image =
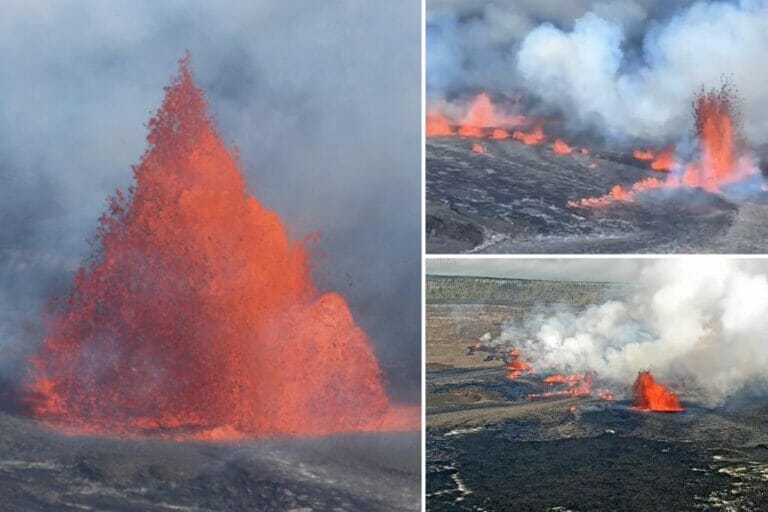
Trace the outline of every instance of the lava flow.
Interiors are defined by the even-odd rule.
[[[565,389],[557,390],[550,390],[540,393],[529,394],[528,398],[539,398],[568,395],[575,396],[581,396],[591,394],[592,375],[588,374],[571,374],[569,375],[556,374],[544,377],[543,382],[552,385],[560,384],[565,385]]]
[[[637,150],[633,151],[633,158],[643,161],[650,161],[650,166],[652,170],[661,171],[671,171],[674,165],[674,146],[668,146],[658,152],[649,149],[645,150]]]
[[[393,407],[383,389],[379,366],[366,335],[356,324],[342,295],[319,292],[313,285],[303,244],[289,240],[279,217],[248,194],[236,160],[215,132],[202,91],[194,85],[186,57],[180,61],[180,73],[166,90],[162,106],[149,121],[148,148],[134,172],[135,183],[126,194],[118,191],[100,220],[94,253],[76,274],[71,292],[47,320],[47,334],[40,350],[33,356],[26,401],[32,416],[73,432],[92,432],[123,436],[138,435],[210,439],[280,435],[315,435],[345,431],[418,429],[418,407]]]
[[[669,391],[662,385],[656,382],[651,375],[649,371],[640,371],[633,386],[634,400],[634,408],[642,410],[669,412],[679,412],[683,410],[678,398],[675,394]]]
[[[561,139],[557,139],[553,144],[552,148],[553,152],[560,154],[569,154],[572,152],[572,148],[564,141]]]

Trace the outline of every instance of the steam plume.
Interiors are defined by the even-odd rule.
[[[650,369],[658,379],[670,381],[684,381],[700,392],[705,402],[716,404],[753,383],[763,383],[768,362],[768,353],[765,349],[765,334],[768,330],[768,274],[754,263],[742,260],[688,258],[684,260],[661,260],[647,265],[639,272],[638,285],[628,299],[607,301],[578,312],[564,307],[540,311],[519,322],[505,325],[499,341],[519,347],[539,372],[550,370],[560,373],[596,371],[599,377],[628,387],[636,377],[639,370]]]

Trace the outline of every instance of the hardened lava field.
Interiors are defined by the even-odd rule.
[[[736,401],[720,407],[706,407],[698,403],[694,394],[681,393],[682,412],[647,412],[633,408],[632,389],[611,389],[617,394],[609,401],[595,393],[540,396],[554,388],[540,374],[525,374],[509,379],[509,362],[483,349],[472,349],[485,332],[497,337],[503,321],[522,316],[537,304],[566,302],[577,309],[606,299],[626,295],[626,285],[482,278],[429,276],[427,282],[427,508],[431,511],[592,511],[719,510],[754,511],[768,508],[768,447],[768,407]],[[675,403],[666,403],[670,411],[676,410]]]

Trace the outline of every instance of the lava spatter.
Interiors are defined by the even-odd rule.
[[[418,416],[391,407],[383,388],[379,366],[365,333],[356,324],[342,295],[319,292],[313,284],[303,243],[288,239],[280,217],[249,195],[235,157],[217,135],[201,90],[193,83],[187,55],[166,93],[161,107],[149,121],[148,148],[134,171],[134,185],[125,193],[118,191],[100,221],[92,257],[76,273],[71,291],[50,316],[43,345],[33,357],[26,399],[32,415],[55,425],[80,431],[125,435],[172,432],[202,438],[277,435],[311,435],[344,431],[418,428]]]

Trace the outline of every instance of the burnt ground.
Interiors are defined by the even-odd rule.
[[[497,335],[502,320],[522,314],[520,308],[489,305],[439,305],[427,306],[427,365],[426,384],[427,424],[427,509],[431,511],[547,511],[556,512],[628,511],[768,511],[768,403],[752,402],[749,406],[706,408],[696,404],[695,396],[680,395],[686,410],[680,414],[639,412],[630,408],[629,390],[612,389],[618,398],[611,403],[594,397],[573,397],[531,398],[527,395],[547,390],[539,375],[508,380],[502,361],[484,361],[484,353],[469,355],[466,347],[485,331]]]
[[[640,193],[634,202],[617,202],[605,207],[588,209],[567,207],[568,200],[605,195],[614,184],[630,185],[646,177],[660,175],[627,154],[604,152],[562,155],[553,153],[548,145],[530,146],[511,140],[482,140],[486,153],[472,152],[473,140],[460,138],[429,138],[426,146],[427,252],[434,253],[479,252],[492,253],[768,253],[768,194],[758,192],[748,198],[733,191],[728,196],[708,193],[699,189],[659,190]]]
[[[0,511],[180,511],[184,512],[255,511],[367,511],[420,510],[420,433],[347,434],[320,438],[282,439],[229,443],[178,442],[154,440],[126,440],[69,436],[48,430],[36,421],[8,413],[0,413]]]

